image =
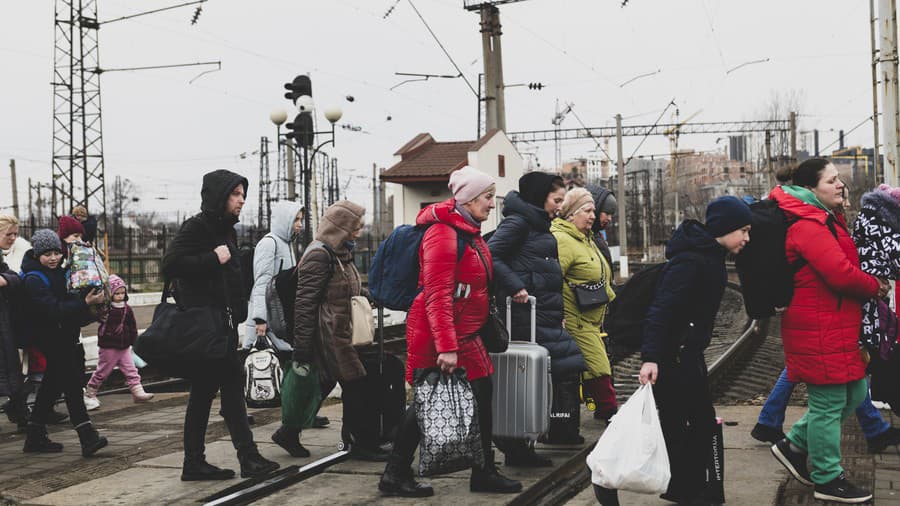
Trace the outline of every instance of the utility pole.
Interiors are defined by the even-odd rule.
[[[621,114],[616,114],[617,160],[617,198],[618,230],[620,254],[620,278],[628,278],[629,272],[627,248],[627,232],[626,234],[627,221],[625,215],[626,210],[625,177],[625,167],[623,153],[622,126],[622,118]]]
[[[287,199],[290,201],[296,201],[296,183],[294,157],[294,152],[292,147],[293,141],[290,137],[285,139],[286,151],[286,171]],[[304,204],[307,208],[307,214],[309,211],[309,203],[305,201]],[[310,183],[306,182],[304,183],[308,185]]]
[[[793,111],[789,113],[790,133],[790,153],[791,157],[790,162],[795,164],[797,160],[797,113]]]
[[[34,230],[34,211],[32,205],[32,185],[31,178],[28,178],[28,217],[32,230]]]
[[[502,67],[501,34],[502,35],[498,8],[488,3],[482,3],[480,7],[483,54],[486,119],[486,132],[498,127],[502,131],[506,131],[504,89]]]
[[[898,81],[896,5],[896,0],[879,0],[879,13],[881,50],[880,55],[883,89],[883,113],[884,127],[883,131],[884,139],[883,143],[885,156],[884,173],[884,182],[895,187],[898,182],[898,136],[898,129],[900,121],[898,117]]]
[[[772,164],[771,149],[771,132],[766,130],[765,135],[765,145],[766,167],[767,172],[768,176],[768,185],[770,188],[774,186],[773,175],[774,177],[774,172]]]
[[[12,189],[12,199],[13,215],[18,218],[19,216],[18,189],[17,184],[16,169],[15,160],[11,158],[10,162],[10,166]]]
[[[879,148],[880,136],[879,137],[878,76],[877,70],[878,62],[878,50],[876,44],[876,18],[874,8],[874,0],[869,0],[870,22],[871,67],[872,80],[873,119],[873,141],[874,156],[873,167],[876,181],[881,181],[882,179],[880,171],[881,167],[879,152]],[[818,141],[816,144],[816,156],[818,156]]]
[[[372,196],[373,202],[372,206],[373,218],[372,224],[369,236],[374,238],[370,244],[370,252],[373,251],[373,243],[377,245],[379,236],[378,237],[379,223],[380,221],[377,182],[377,163],[372,163]]]

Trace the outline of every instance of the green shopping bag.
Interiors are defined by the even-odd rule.
[[[322,397],[318,371],[314,363],[309,366],[308,371],[298,370],[293,367],[294,362],[290,360],[285,367],[281,390],[282,424],[290,428],[303,429],[312,427]]]

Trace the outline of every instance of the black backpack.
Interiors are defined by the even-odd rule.
[[[294,329],[294,308],[296,297],[298,281],[298,270],[302,257],[293,268],[282,270],[274,276],[272,284],[278,300],[281,306],[281,310],[284,328],[283,335],[274,332],[279,338],[289,343],[293,343]],[[328,254],[331,261],[329,275],[329,279],[334,273],[337,260],[334,251],[327,245],[319,241],[314,241],[304,250],[304,255],[313,249],[318,248],[324,249]]]
[[[604,321],[604,329],[609,335],[610,340],[613,345],[630,350],[641,348],[643,333],[643,325],[646,313],[655,295],[657,286],[668,262],[662,262],[645,268],[633,274],[617,293],[616,298],[610,303],[608,313]]]
[[[788,307],[793,296],[794,274],[807,263],[803,259],[791,265],[786,258],[785,245],[787,230],[797,220],[790,220],[774,199],[768,199],[749,204],[752,215],[750,241],[736,257],[735,262],[741,285],[742,294],[747,315],[754,319],[768,318],[776,314],[775,308]],[[833,236],[837,239],[837,232],[833,217],[829,216],[827,224]]]
[[[242,244],[237,250],[237,258],[240,269],[242,285],[242,292],[248,301],[255,281],[253,269],[255,247],[250,244]]]

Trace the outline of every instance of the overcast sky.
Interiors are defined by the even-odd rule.
[[[259,158],[252,154],[263,135],[276,136],[268,113],[292,105],[283,98],[283,83],[304,72],[312,76],[314,100],[321,110],[333,104],[344,108],[343,123],[362,127],[365,134],[339,129],[334,154],[340,159],[342,185],[350,180],[351,198],[369,206],[371,165],[390,166],[393,152],[419,132],[430,132],[439,142],[475,139],[477,99],[462,79],[440,79],[402,84],[395,72],[456,74],[453,68],[407,0],[208,0],[196,25],[190,26],[193,6],[107,25],[100,29],[101,67],[112,68],[222,60],[222,70],[197,77],[202,68],[107,73],[102,76],[103,132],[108,186],[118,174],[136,182],[144,209],[197,211],[201,174],[220,167],[247,175],[251,182],[248,207],[256,211]],[[774,92],[801,94],[800,130],[820,129],[824,146],[836,138],[838,129],[850,129],[872,113],[868,2],[860,0],[725,1],[703,0],[629,0],[624,8],[619,0],[529,0],[502,6],[504,75],[507,84],[542,82],[543,91],[512,87],[506,93],[508,131],[550,129],[557,101],[574,103],[575,113],[589,126],[613,125],[616,112],[624,115],[626,124],[653,124],[671,99],[678,105],[683,119],[697,113],[693,121],[755,120]],[[10,205],[8,158],[17,159],[21,205],[27,201],[26,178],[49,181],[51,157],[53,1],[6,1],[0,23],[0,61],[3,71],[0,99],[0,207]],[[412,0],[473,87],[482,68],[478,14],[464,10],[462,0]],[[177,3],[146,0],[99,0],[101,21]],[[553,145],[524,146],[546,168],[553,167]],[[871,122],[847,135],[847,144],[872,145]],[[637,154],[666,154],[669,143],[662,137],[648,139]],[[593,155],[591,141],[565,144],[564,158]],[[680,147],[715,149],[716,137],[682,137]],[[624,152],[631,155],[641,139],[626,138]],[[562,127],[578,128],[577,118],[569,115]],[[620,84],[636,76],[660,70],[621,88]],[[728,74],[728,69],[766,58],[769,62],[747,65]],[[319,111],[319,129],[328,125]],[[662,121],[672,122],[671,108]]]

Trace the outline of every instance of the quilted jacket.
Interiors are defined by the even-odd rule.
[[[407,316],[407,335],[408,354],[406,380],[412,384],[414,369],[435,367],[438,353],[454,352],[458,354],[458,367],[464,368],[470,381],[493,374],[493,366],[477,332],[488,318],[488,276],[493,276],[492,259],[491,254],[478,228],[467,222],[455,208],[455,200],[449,200],[427,206],[417,216],[416,225],[429,225],[419,249],[420,274],[419,285],[424,288],[415,298]],[[467,247],[457,263],[458,234],[462,234]],[[473,247],[477,247],[485,259],[487,270]],[[463,287],[459,297],[458,285]]]
[[[835,215],[786,193],[781,187],[775,187],[770,195],[789,218],[798,220],[788,229],[785,245],[788,263],[806,261],[794,276],[794,294],[790,304],[782,316],[782,335],[789,381],[820,385],[829,384],[843,384],[864,378],[866,366],[858,345],[862,301],[877,295],[878,281],[860,269],[859,256],[842,215]],[[829,229],[828,221],[832,221],[837,234],[836,240]]]
[[[552,361],[551,371],[558,376],[570,376],[585,370],[584,358],[574,339],[562,326],[563,317],[562,272],[559,262],[556,238],[550,232],[551,221],[547,212],[523,200],[517,191],[511,191],[505,196],[503,213],[505,217],[488,242],[493,257],[498,289],[498,303],[504,319],[506,310],[505,299],[524,288],[537,299],[537,342],[549,350]],[[530,307],[526,304],[513,304],[511,338],[518,340],[530,339]]]

